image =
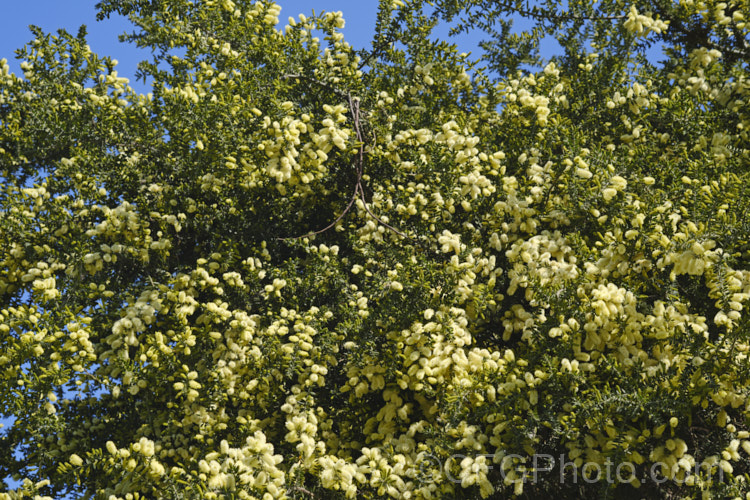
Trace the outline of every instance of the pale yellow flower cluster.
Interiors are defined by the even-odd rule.
[[[624,25],[627,30],[639,36],[645,36],[651,32],[653,32],[658,34],[667,29],[669,23],[659,19],[655,19],[651,16],[646,14],[641,14],[638,10],[635,5],[631,5],[626,21]]]

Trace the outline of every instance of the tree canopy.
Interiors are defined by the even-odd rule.
[[[280,6],[265,0],[102,0],[98,16],[127,15],[135,28],[123,38],[153,52],[138,71],[152,90],[143,96],[117,73],[115,60],[91,52],[85,34],[33,32],[33,40],[17,53],[24,75],[16,75],[0,60],[0,411],[14,423],[0,431],[0,477],[13,476],[0,498],[54,497],[97,498],[550,498],[750,498],[750,323],[743,309],[750,298],[749,3],[745,0],[601,1],[381,0],[371,47],[356,51],[344,39],[342,13],[303,14],[277,29]],[[485,33],[482,54],[467,54],[431,33],[440,25]],[[561,50],[552,56],[537,50],[546,36],[556,38]],[[529,31],[514,31],[510,21],[522,15],[535,23]]]

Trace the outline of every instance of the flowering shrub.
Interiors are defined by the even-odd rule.
[[[431,19],[420,2],[381,2],[373,50],[356,52],[343,40],[340,12],[294,18],[277,30],[279,6],[267,1],[104,0],[99,15],[128,14],[138,30],[129,39],[155,51],[139,70],[152,81],[152,92],[141,96],[115,71],[116,61],[93,54],[80,35],[34,33],[35,38],[21,53],[23,77],[0,64],[0,413],[14,422],[0,434],[0,470],[19,484],[2,499],[83,494],[104,498],[476,498],[567,494],[572,498],[750,497],[750,347],[745,303],[750,299],[748,158],[747,49],[746,3],[682,2],[673,7],[573,4],[567,13],[507,6],[561,32],[564,55],[523,71],[510,64],[541,32],[525,38],[494,31],[509,51],[488,45],[485,71],[450,44],[430,37],[434,19],[461,15],[493,34],[483,2],[439,2]],[[642,56],[645,45],[655,40],[668,42],[667,60],[657,67]],[[711,27],[701,40],[679,36],[703,22]],[[594,27],[576,39],[566,23],[581,21]]]

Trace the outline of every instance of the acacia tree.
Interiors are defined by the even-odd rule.
[[[356,52],[343,39],[340,13],[300,16],[278,31],[279,7],[267,1],[105,0],[98,5],[100,16],[127,14],[136,28],[127,38],[155,54],[139,68],[153,92],[140,96],[115,71],[116,62],[90,52],[84,34],[34,32],[34,40],[19,53],[24,76],[11,74],[4,60],[0,76],[0,414],[15,420],[0,436],[0,473],[23,483],[0,498],[67,494],[105,498],[456,498],[566,495],[583,498],[734,497],[747,494],[750,446],[747,300],[750,296],[748,158],[747,3],[741,2],[570,3],[570,11],[500,2],[444,1],[428,12],[422,2],[381,1],[372,49]],[[440,19],[469,21],[498,38],[479,61],[429,34]],[[531,58],[543,31],[517,36],[492,24],[508,12],[533,14],[541,29],[558,36],[564,52],[548,61]],[[643,48],[655,39],[667,44],[666,61],[656,64],[643,57]]]

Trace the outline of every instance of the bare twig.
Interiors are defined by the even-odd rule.
[[[294,489],[301,492],[306,494],[313,498],[315,498],[315,495],[310,491],[300,486],[295,486]]]
[[[364,169],[364,152],[365,140],[361,130],[360,113],[360,100],[352,98],[351,93],[346,92],[346,96],[353,119],[353,123],[357,139],[359,143],[359,148],[357,153],[356,166],[357,176],[353,192],[348,204],[342,213],[331,223],[324,228],[294,237],[277,238],[280,240],[300,239],[315,235],[320,234],[334,227],[351,209],[359,195],[365,210],[374,220],[388,229],[405,238],[409,238],[409,236],[386,222],[372,212],[366,200],[362,180]],[[320,85],[340,93],[339,89],[335,89],[324,82],[322,82],[297,75],[287,75],[291,78],[304,78],[312,81]]]
[[[368,214],[379,223],[390,230],[401,236],[407,238],[411,238],[406,234],[385,222],[371,211],[366,201],[364,196],[364,192],[360,184],[359,186],[359,191],[361,195],[361,199],[363,203],[365,209]]]
[[[357,198],[357,194],[360,188],[360,184],[361,172],[359,172],[357,182],[353,193],[349,202],[347,206],[341,214],[331,223],[327,226],[319,230],[315,231],[299,236],[293,237],[279,238],[280,240],[295,239],[300,239],[308,237],[322,233],[330,229],[336,225],[349,211]]]

